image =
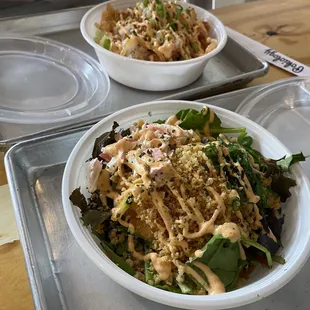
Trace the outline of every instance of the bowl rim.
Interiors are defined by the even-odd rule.
[[[189,6],[195,9],[203,10],[214,22],[220,29],[222,40],[218,40],[218,44],[216,48],[209,53],[203,55],[198,57],[187,60],[173,61],[169,62],[157,61],[151,61],[135,59],[120,55],[116,53],[110,51],[102,47],[94,41],[92,37],[88,33],[85,26],[88,18],[95,12],[100,9],[104,7],[108,4],[112,4],[117,2],[120,3],[123,1],[119,0],[111,0],[106,2],[101,3],[92,8],[84,14],[80,23],[80,29],[81,33],[84,38],[94,49],[106,54],[112,57],[116,57],[117,59],[121,59],[135,63],[147,65],[172,66],[179,64],[192,64],[201,62],[207,60],[220,52],[225,46],[227,42],[227,33],[225,27],[221,21],[217,17],[206,10],[193,4],[189,4]],[[188,4],[187,2],[175,0],[176,3],[181,5]]]
[[[204,295],[200,296],[192,295],[186,295],[160,290],[141,281],[133,277],[118,267],[111,261],[105,255],[98,246],[93,247],[82,230],[74,215],[74,208],[68,198],[70,194],[69,177],[74,164],[74,159],[85,142],[87,143],[88,138],[93,132],[101,127],[106,122],[112,122],[115,117],[132,110],[142,107],[154,105],[169,104],[185,103],[190,107],[196,108],[206,106],[206,104],[198,102],[177,100],[162,100],[160,101],[153,101],[135,105],[116,112],[105,118],[89,129],[80,139],[72,151],[65,167],[62,184],[62,200],[65,216],[69,226],[77,242],[88,256],[106,275],[125,288],[139,295],[156,302],[176,307],[181,307],[185,309],[213,309],[226,309],[252,303],[270,295],[281,288],[291,280],[300,270],[306,262],[310,254],[310,231],[305,237],[301,246],[303,248],[297,253],[297,258],[288,265],[285,271],[276,279],[270,278],[258,287],[254,285],[263,279],[257,281],[244,288],[218,295]],[[207,104],[207,106],[216,111],[214,112],[221,112],[228,116],[232,116],[236,119],[242,120],[246,128],[251,124],[251,130],[257,132],[262,132],[273,142],[278,146],[287,154],[292,154],[278,139],[265,129],[259,125],[241,115],[226,109]],[[300,181],[301,186],[305,187],[308,196],[310,197],[310,188],[309,181],[298,163],[293,169],[295,175]]]

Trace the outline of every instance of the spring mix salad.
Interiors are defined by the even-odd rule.
[[[253,141],[244,128],[224,128],[219,117],[207,106],[200,111],[190,109],[182,110],[167,119],[151,123],[139,120],[128,129],[117,130],[119,124],[115,122],[111,131],[104,133],[96,139],[91,158],[88,163],[88,191],[91,195],[87,200],[77,187],[70,196],[71,202],[80,208],[82,221],[100,240],[103,252],[118,266],[131,275],[148,284],[161,289],[177,293],[196,295],[217,294],[236,289],[259,263],[271,268],[274,262],[284,264],[286,259],[276,254],[281,247],[281,235],[284,218],[280,205],[291,196],[289,189],[297,183],[287,175],[292,164],[306,159],[302,153],[275,160],[266,158],[252,146]]]
[[[155,61],[171,61],[186,60],[204,55],[214,50],[217,46],[217,41],[210,36],[210,29],[209,25],[206,21],[197,19],[195,11],[192,7],[184,10],[182,6],[172,1],[167,2],[159,0],[145,0],[142,2],[138,2],[134,8],[128,8],[124,10],[116,10],[108,3],[106,10],[102,14],[101,22],[95,24],[97,31],[94,40],[104,48],[120,55],[142,60]]]

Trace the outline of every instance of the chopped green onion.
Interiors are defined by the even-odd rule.
[[[175,4],[176,10],[175,14],[175,18],[178,19],[180,16],[183,10],[183,7],[181,5],[177,4]]]
[[[282,265],[286,263],[285,259],[282,257],[278,255],[273,255],[272,258],[273,262],[275,262],[279,264],[283,264]]]
[[[196,54],[197,53],[199,52],[199,47],[197,42],[191,42],[191,46]]]
[[[177,24],[175,22],[171,22],[169,23],[171,28],[175,31],[177,31]]]
[[[191,288],[189,287],[184,283],[182,283],[178,282],[178,285],[181,290],[183,294],[191,294],[192,292]]]
[[[105,39],[104,44],[103,42],[103,47],[108,50],[110,50],[111,43],[110,39]]]
[[[239,208],[241,204],[240,202],[240,198],[239,197],[235,197],[232,201],[232,207],[233,211],[237,211]]]
[[[144,7],[147,7],[149,2],[147,1],[149,0],[144,0],[143,3]]]
[[[161,1],[159,0],[155,0],[156,5],[157,4],[161,4]]]
[[[150,25],[152,28],[156,28],[156,24],[157,26],[156,21],[154,18],[152,18],[150,19],[149,20]]]
[[[100,30],[96,30],[95,37],[100,41],[104,35],[104,32]]]
[[[145,273],[144,271],[145,277],[145,282],[149,284],[150,285],[154,285],[155,281],[154,280],[154,272],[155,271],[151,270],[151,263],[150,261],[146,261],[145,264]]]
[[[182,12],[183,11],[183,7],[180,5],[179,4],[175,4],[176,8],[180,11]]]
[[[100,45],[104,48],[108,50],[110,50],[111,45],[111,41],[108,37],[104,35],[101,39],[99,43],[99,45]]]
[[[163,4],[157,4],[155,8],[156,14],[161,17],[164,17],[165,16],[164,11],[164,9]]]

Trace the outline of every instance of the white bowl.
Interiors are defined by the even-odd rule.
[[[227,40],[227,36],[224,25],[213,15],[207,11],[199,7],[180,1],[175,2],[181,5],[185,8],[192,7],[195,9],[198,18],[208,21],[212,29],[211,34],[212,38],[218,39],[218,47],[206,55],[189,60],[169,62],[153,62],[133,59],[119,55],[103,48],[94,41],[96,29],[95,22],[100,22],[102,12],[106,9],[106,5],[109,3],[116,9],[123,9],[135,6],[137,0],[116,0],[103,3],[96,6],[87,12],[82,19],[80,26],[81,32],[84,38],[95,50],[100,63],[105,67],[110,77],[122,84],[137,89],[155,91],[162,91],[175,89],[183,87],[195,81],[202,73],[209,59],[219,53],[225,45]]]
[[[234,291],[222,294],[209,296],[192,296],[173,293],[157,289],[134,278],[115,265],[101,250],[97,244],[98,241],[81,222],[79,209],[71,204],[68,197],[75,188],[81,187],[82,192],[86,193],[86,160],[90,157],[95,139],[104,132],[111,130],[113,121],[117,121],[122,128],[127,128],[134,121],[141,119],[152,121],[159,119],[164,119],[182,109],[189,108],[200,110],[203,104],[199,103],[182,101],[157,101],[133,106],[118,112],[104,119],[89,130],[76,145],[69,158],[64,172],[62,188],[62,198],[66,219],[74,236],[81,247],[89,257],[102,271],[119,284],[137,294],[157,302],[185,309],[219,309],[230,308],[254,302],[271,294],[282,287],[296,275],[308,258],[310,247],[310,231],[309,226],[310,210],[309,206],[310,196],[309,182],[303,173],[299,164],[295,165],[292,170],[295,179],[298,185],[291,190],[292,196],[282,210],[286,214],[282,240],[284,248],[282,253],[286,260],[286,265],[279,265],[275,264],[271,270],[264,268],[257,268],[248,281],[240,288]],[[245,126],[249,134],[253,137],[255,145],[266,157],[280,158],[289,152],[284,145],[267,131],[255,123],[233,112],[214,106],[209,106],[217,113],[226,126]]]

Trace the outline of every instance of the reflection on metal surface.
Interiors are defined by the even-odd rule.
[[[41,194],[42,193],[42,189],[39,178],[37,181],[36,179],[35,185],[35,189],[38,194]]]

